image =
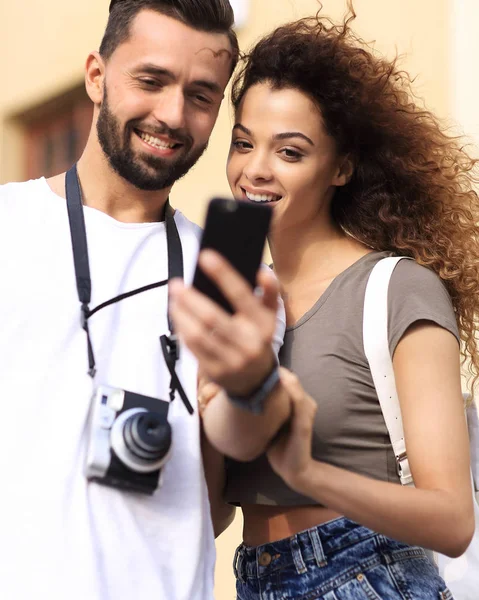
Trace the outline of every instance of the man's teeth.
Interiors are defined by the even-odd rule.
[[[150,145],[156,148],[161,149],[172,149],[176,145],[175,142],[169,143],[154,137],[144,132],[140,132],[141,139]]]
[[[247,197],[250,201],[259,202],[269,202],[274,201],[279,199],[280,198],[276,195],[262,194],[253,194],[249,192],[245,191],[245,193]]]

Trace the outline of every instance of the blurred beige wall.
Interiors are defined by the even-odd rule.
[[[477,149],[479,145],[479,110],[478,106],[479,86],[478,64],[479,58],[479,38],[478,34],[479,16],[479,3],[475,0],[451,0],[452,6],[450,24],[451,48],[451,64],[452,64],[450,85],[451,91],[451,112],[457,124],[458,132],[467,136]]]
[[[83,66],[88,52],[98,47],[107,16],[108,0],[84,0],[77,2],[58,0],[19,0],[15,2],[0,1],[0,182],[22,179],[22,134],[14,116],[41,103],[74,86],[82,80]],[[355,0],[355,6],[358,17],[354,27],[359,34],[387,56],[403,55],[402,64],[416,79],[415,90],[442,119],[458,121],[458,129],[470,135],[473,142],[479,140],[479,117],[477,107],[479,84],[476,76],[479,47],[476,25],[479,21],[479,3],[474,0]],[[188,176],[175,186],[171,201],[191,219],[201,224],[207,199],[216,194],[229,194],[224,171],[231,124],[231,112],[226,99],[206,154]],[[238,31],[242,49],[246,49],[260,36],[277,24],[314,13],[318,6],[317,0],[237,0],[249,4],[247,23]],[[231,600],[235,597],[231,563],[235,546],[241,538],[241,517],[218,540],[216,600]],[[324,13],[340,19],[345,9],[345,0],[323,0]]]

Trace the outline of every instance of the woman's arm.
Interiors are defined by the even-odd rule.
[[[460,363],[458,343],[451,333],[429,322],[418,322],[409,328],[399,343],[393,358],[394,371],[403,420],[408,457],[416,488],[379,481],[313,460],[310,453],[314,408],[295,377],[290,374],[283,380],[294,401],[294,416],[291,431],[268,451],[268,457],[273,468],[293,489],[374,530],[401,541],[429,548],[450,556],[459,556],[467,547],[474,532],[474,517],[471,486],[468,439],[460,383]]]
[[[200,264],[205,273],[216,282],[236,310],[234,315],[229,314],[211,300],[192,288],[187,288],[175,281],[171,286],[171,313],[178,334],[197,358],[200,371],[224,390],[217,394],[208,404],[204,411],[203,422],[206,435],[215,448],[221,453],[239,460],[251,460],[263,453],[267,445],[289,416],[291,409],[289,396],[278,383],[265,401],[263,414],[254,414],[232,403],[228,398],[227,393],[245,397],[257,388],[271,371],[276,361],[272,348],[272,341],[276,327],[278,288],[275,278],[263,269],[258,274],[258,285],[263,291],[261,298],[254,294],[247,284],[224,259],[216,253],[209,251],[200,254]]]
[[[236,511],[235,507],[224,502],[223,495],[225,484],[225,465],[224,456],[214,449],[202,431],[201,441],[203,462],[206,482],[207,483],[211,514],[214,530],[214,534],[217,538],[232,522]]]
[[[214,447],[238,461],[251,461],[264,453],[271,440],[289,416],[291,409],[290,397],[279,383],[268,397],[263,413],[259,415],[252,414],[232,404],[228,399],[226,393],[222,390],[212,399],[205,410],[203,419],[205,432]]]
[[[214,448],[209,441],[204,432],[203,423],[201,420],[201,445],[202,455],[205,477],[208,489],[209,502],[215,537],[218,537],[232,522],[235,516],[236,508],[224,501],[224,490],[226,482],[226,472],[225,457]],[[201,419],[208,402],[218,393],[219,389],[217,385],[211,382],[204,375],[198,374],[198,406]]]

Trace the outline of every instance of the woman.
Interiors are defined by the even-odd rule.
[[[282,371],[282,387],[291,398],[293,417],[289,429],[267,446],[267,452],[253,462],[228,462],[226,501],[243,507],[244,540],[234,560],[239,600],[265,599],[450,598],[450,594],[422,547],[457,557],[467,548],[474,526],[468,452],[460,383],[460,347],[470,363],[475,382],[479,369],[474,333],[479,309],[479,201],[473,189],[475,163],[462,148],[458,140],[446,137],[435,117],[413,103],[407,75],[371,52],[350,30],[348,21],[341,27],[317,16],[281,27],[255,45],[233,85],[235,120],[227,171],[231,188],[237,200],[268,203],[273,210],[270,249],[285,305],[287,329],[279,361],[298,376]],[[401,261],[394,271],[389,290],[389,342],[415,488],[400,486],[395,460],[362,344],[362,310],[367,279],[374,265],[390,253],[412,257],[415,261]],[[183,315],[202,320],[202,309],[179,292],[175,308],[179,329],[188,344],[190,339]],[[216,342],[217,361],[233,341],[226,338],[225,320]],[[215,440],[213,416],[212,401],[205,409],[205,430]],[[208,256],[203,268],[220,281]],[[201,367],[214,379],[196,346]],[[212,311],[204,322],[215,324]]]

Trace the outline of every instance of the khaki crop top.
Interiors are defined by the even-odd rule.
[[[373,252],[363,257],[337,276],[316,303],[294,326],[287,328],[283,346],[280,352],[280,363],[297,374],[306,391],[315,399],[319,407],[316,415],[312,452],[314,458],[379,480],[399,483],[395,459],[363,347],[362,325],[364,296],[368,277],[373,267],[379,259],[390,254],[386,252]],[[431,321],[448,330],[459,340],[459,335],[451,300],[441,280],[434,272],[409,260],[403,260],[397,265],[391,279],[388,296],[388,335],[391,357],[399,341],[409,326],[419,320]],[[255,461],[244,463],[228,460],[227,465],[226,501],[235,504],[302,505],[316,502],[291,490],[271,469],[266,457],[262,456]]]

